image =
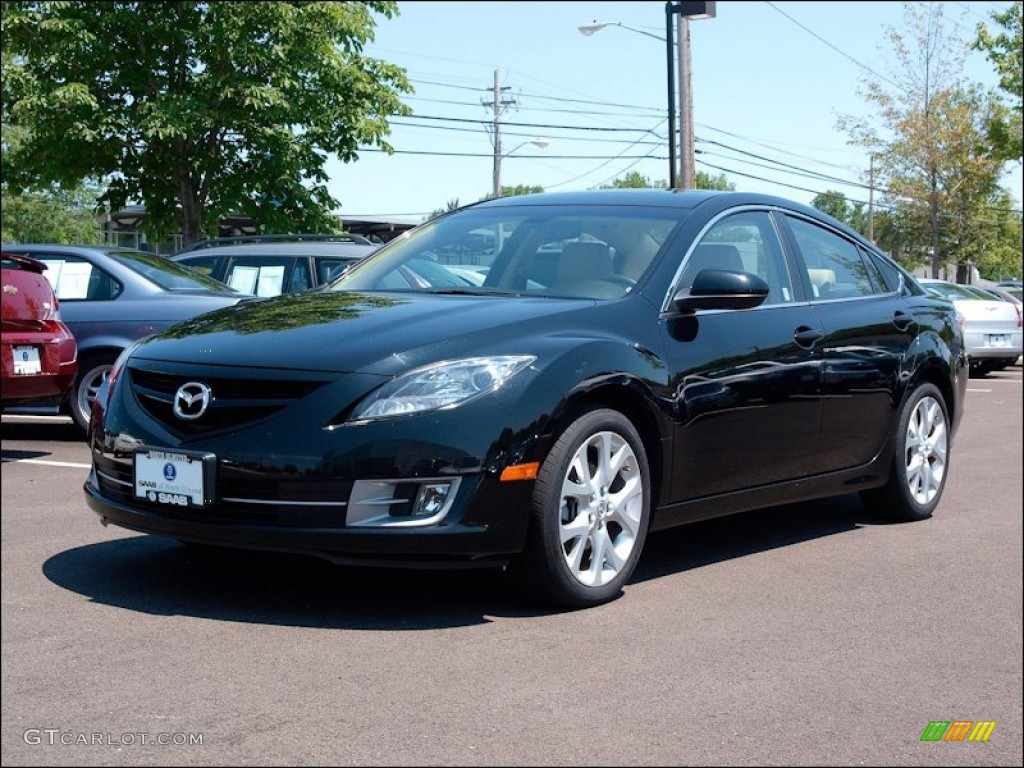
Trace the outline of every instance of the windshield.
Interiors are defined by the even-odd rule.
[[[680,219],[679,209],[614,208],[603,206],[524,206],[469,209],[444,216],[401,236],[353,268],[330,286],[330,290],[397,291],[519,294],[598,299],[613,299],[625,296],[650,268],[665,241]]]
[[[998,300],[994,296],[986,295],[982,295],[967,287],[962,285],[943,282],[925,283],[928,289],[945,298],[961,300],[963,299],[978,300]]]
[[[212,278],[205,276],[190,268],[159,255],[145,252],[120,250],[122,251],[108,251],[108,255],[123,265],[144,276],[166,290],[174,292],[179,291],[215,291],[221,293],[233,294],[237,292],[228,286]]]

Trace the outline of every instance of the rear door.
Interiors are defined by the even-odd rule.
[[[788,213],[778,217],[798,258],[798,271],[825,335],[820,343],[823,357],[821,430],[813,468],[815,473],[851,468],[867,463],[879,452],[891,431],[898,398],[901,366],[917,333],[917,324],[908,301],[878,267],[868,251],[841,232],[800,214]]]

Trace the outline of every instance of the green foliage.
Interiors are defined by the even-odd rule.
[[[853,229],[867,235],[867,216],[865,212],[863,203],[848,201],[844,194],[838,191],[830,190],[816,196],[811,202],[811,206],[848,225]]]
[[[650,188],[667,189],[668,183],[664,180],[652,180],[636,171],[629,171],[622,177],[614,179],[611,184],[601,186],[602,189]],[[697,171],[695,179],[697,189],[729,191],[735,191],[735,184],[729,182],[724,173],[713,176],[703,171]]]
[[[990,126],[990,132],[997,152],[1004,158],[1021,160],[1024,155],[1024,137],[1022,133],[1022,115],[1024,111],[1024,78],[1022,61],[1024,41],[1022,41],[1022,20],[1024,16],[1024,3],[1018,1],[1002,13],[992,11],[991,18],[1001,27],[1001,31],[992,32],[982,24],[978,24],[977,37],[973,45],[976,50],[984,51],[993,64],[1000,79],[1000,87],[1009,102],[1010,110],[1007,114],[999,116]]]
[[[517,185],[513,186],[502,186],[502,197],[508,197],[540,193],[544,193],[544,187],[537,185]]]
[[[11,195],[5,189],[0,196],[0,238],[4,242],[29,243],[93,244],[102,242],[102,231],[92,211],[98,191],[81,186],[69,191],[55,189],[50,191]]]
[[[601,186],[602,189],[650,188],[667,188],[667,182],[662,180],[654,181],[636,171],[630,171],[623,176],[615,179],[610,184]]]
[[[818,195],[811,201],[811,205],[815,208],[841,221],[844,221],[849,209],[849,204],[845,196],[841,192],[835,191],[828,191]]]
[[[729,182],[724,172],[714,176],[703,171],[697,170],[695,178],[696,188],[706,190],[731,191],[735,191],[735,183]]]
[[[873,184],[881,193],[881,206],[896,213],[887,225],[886,236],[893,236],[902,250],[893,252],[906,262],[917,263],[929,258],[933,276],[938,276],[941,265],[952,262],[982,264],[990,257],[992,224],[1013,213],[1008,206],[1000,205],[1002,191],[998,183],[1005,160],[994,150],[989,129],[1006,110],[994,95],[963,79],[963,59],[968,48],[944,28],[941,4],[907,4],[907,33],[888,29],[889,47],[898,61],[890,79],[865,78],[863,96],[877,109],[877,124],[843,117],[839,126],[848,130],[854,143],[861,144],[873,154],[875,171]],[[886,82],[896,86],[887,91]]]
[[[4,126],[23,130],[22,142],[3,149],[3,182],[15,192],[56,183],[67,188],[88,177],[107,180],[106,208],[116,211],[129,202],[141,202],[148,212],[144,227],[153,241],[181,228],[187,243],[216,230],[216,223],[232,213],[244,213],[272,232],[323,231],[334,225],[330,213],[341,204],[328,193],[325,163],[332,152],[344,162],[355,161],[359,146],[376,146],[390,153],[388,118],[410,113],[398,96],[411,91],[403,69],[363,55],[364,44],[373,41],[374,12],[390,19],[399,12],[396,2],[156,2],[3,2],[2,41],[5,58],[2,104]]]
[[[531,194],[540,193],[545,191],[542,186],[534,185],[517,185],[513,186],[501,186],[502,197],[508,197]],[[494,193],[490,193],[480,198],[481,201],[495,198]]]
[[[445,208],[436,209],[423,220],[425,221],[430,221],[444,214],[458,209],[460,206],[459,200],[456,198],[448,201]]]

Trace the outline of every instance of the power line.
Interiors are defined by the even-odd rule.
[[[614,156],[602,155],[578,155],[522,154],[516,153],[515,157],[521,159],[553,159],[576,160],[601,160],[628,159],[667,159],[667,155],[663,156],[651,155],[630,156],[618,155]],[[388,154],[396,154],[430,156],[473,157],[493,157],[493,152],[482,153],[427,150],[407,150],[395,149],[388,151],[374,147],[360,147],[358,152],[374,152]]]
[[[878,78],[902,90],[902,87],[888,78],[878,73],[856,58],[848,54],[795,19],[787,14],[771,2],[766,2],[767,5],[812,36],[842,56],[873,75]]]
[[[594,126],[517,122],[503,121],[502,125],[509,126],[539,128],[559,129],[602,132],[635,132],[645,129],[631,128],[618,128]],[[492,121],[482,119],[458,118],[431,115],[414,114],[405,116],[408,119],[414,119],[469,123],[481,125],[490,125]]]

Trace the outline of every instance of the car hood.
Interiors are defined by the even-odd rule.
[[[383,294],[304,292],[244,303],[184,321],[144,341],[134,356],[148,360],[233,366],[341,372],[359,371],[392,375],[419,363],[419,356],[432,353],[436,359],[476,355],[494,351],[499,343],[521,337],[535,320],[561,314],[567,315],[595,308],[594,300],[425,294]],[[488,339],[486,351],[472,342],[474,335]],[[574,325],[570,321],[545,324],[568,330]],[[531,351],[517,348],[504,351],[521,353]]]

